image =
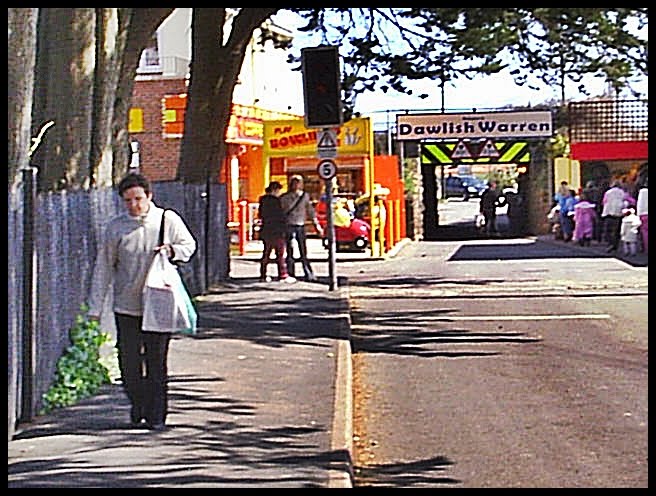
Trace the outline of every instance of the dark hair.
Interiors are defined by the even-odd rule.
[[[119,182],[118,189],[118,194],[122,197],[124,192],[129,189],[133,187],[142,187],[147,195],[151,192],[151,188],[150,181],[146,177],[141,174],[137,173],[129,173]]]
[[[268,193],[272,193],[273,191],[282,189],[282,184],[277,181],[273,181],[266,187],[265,192]]]

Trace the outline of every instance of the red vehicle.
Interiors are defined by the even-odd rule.
[[[334,198],[334,212],[333,221],[335,233],[335,242],[337,251],[363,251],[369,246],[370,232],[370,225],[364,220],[352,217],[345,205],[346,201],[342,198]],[[322,242],[324,248],[328,249],[329,243],[326,231],[327,224],[326,205],[325,201],[319,201],[316,206],[316,210],[317,218],[324,232],[324,236]]]

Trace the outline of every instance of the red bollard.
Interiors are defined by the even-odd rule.
[[[247,210],[248,202],[245,200],[240,200],[238,204],[239,204],[239,224],[238,228],[239,250],[240,255],[244,255],[248,232],[247,227],[247,215],[248,211]]]
[[[383,203],[386,209],[386,220],[384,232],[385,234],[385,252],[390,251],[394,244],[394,236],[393,238],[395,217],[394,210],[394,203],[390,200],[385,200]]]
[[[399,242],[402,238],[402,234],[401,211],[402,213],[401,204],[401,200],[396,199],[394,202],[394,245]]]

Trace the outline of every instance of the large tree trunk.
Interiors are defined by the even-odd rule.
[[[95,8],[40,8],[39,18],[35,85],[36,89],[32,121],[32,133],[36,134],[43,123],[53,119],[54,123],[32,161],[40,167],[39,184],[41,190],[78,189],[88,183],[93,105],[94,74],[96,65]]]
[[[244,55],[255,29],[276,12],[278,8],[255,9],[251,8],[242,9],[232,22],[229,36],[224,44],[226,24],[226,8],[195,8],[192,17],[192,61],[185,119],[185,130],[182,141],[178,177],[182,182],[200,184],[218,176],[225,156],[225,135],[231,112],[233,91],[243,63]]]
[[[116,183],[127,171],[129,156],[127,126],[133,83],[141,52],[159,25],[175,9],[171,8],[40,8],[36,57],[35,97],[31,131],[34,136],[44,123],[53,119],[55,123],[32,161],[40,167],[40,190],[76,189],[90,186],[107,187]]]
[[[112,177],[112,167],[114,159],[113,148],[113,129],[114,101],[116,97],[126,36],[124,27],[120,23],[119,9],[111,8],[96,8],[97,25],[96,30],[97,35],[96,54],[97,63],[94,80],[95,91],[93,97],[92,137],[90,155],[90,184],[96,187],[109,187],[113,184]]]
[[[8,8],[8,15],[8,187],[8,192],[12,192],[20,178],[20,169],[29,165],[29,151],[31,144],[31,119],[35,61],[38,12],[38,8]]]
[[[40,190],[76,189],[89,186],[106,187],[116,183],[127,171],[130,157],[127,127],[134,79],[141,53],[160,24],[173,12],[174,8],[40,8],[37,35],[35,87],[31,134],[36,135],[43,124],[51,120],[55,123],[32,160],[40,167]],[[191,79],[178,178],[187,183],[204,183],[211,175],[218,176],[225,153],[225,134],[231,111],[233,90],[242,65],[245,52],[255,29],[279,9],[242,9],[232,22],[229,36],[224,37],[226,9],[205,8],[200,11],[194,10]]]

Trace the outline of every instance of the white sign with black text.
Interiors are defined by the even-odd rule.
[[[474,138],[510,139],[515,138],[547,138],[553,135],[552,115],[550,111],[527,111],[523,112],[486,112],[462,114],[458,113],[412,114],[397,114],[397,140],[455,139]]]

